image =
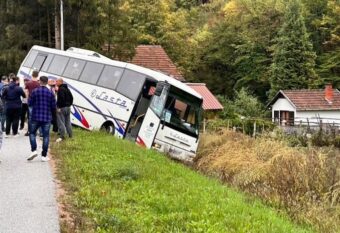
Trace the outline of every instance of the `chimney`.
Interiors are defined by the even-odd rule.
[[[333,100],[333,96],[334,94],[332,86],[332,84],[326,84],[325,89],[325,100],[330,104],[332,104]]]

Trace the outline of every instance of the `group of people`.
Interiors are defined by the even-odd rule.
[[[32,71],[32,79],[24,78],[24,89],[19,84],[19,78],[14,74],[10,74],[9,77],[3,76],[0,85],[0,119],[1,123],[0,132],[0,149],[1,151],[4,133],[6,138],[11,137],[11,129],[13,137],[19,136],[19,120],[20,122],[20,130],[23,130],[27,116],[28,131],[24,135],[29,136],[29,140],[31,147],[31,153],[26,160],[30,161],[38,156],[36,139],[37,131],[42,138],[42,147],[41,160],[44,162],[48,161],[47,153],[49,145],[49,138],[51,125],[53,125],[53,131],[59,134],[58,142],[64,141],[66,132],[70,138],[73,136],[70,115],[73,102],[73,97],[71,92],[68,88],[67,84],[64,84],[63,79],[59,78],[55,81],[43,76],[39,77],[39,71]]]

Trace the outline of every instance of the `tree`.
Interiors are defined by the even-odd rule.
[[[210,30],[211,35],[207,38],[206,43],[202,44],[202,51],[201,61],[194,72],[200,81],[206,82],[215,94],[221,94],[231,99],[234,94],[234,89],[239,90],[244,86],[257,96],[261,101],[265,102],[267,98],[266,94],[270,88],[270,70],[269,68],[272,61],[270,50],[272,43],[272,39],[276,34],[282,18],[282,8],[280,1],[270,0],[233,0],[224,5],[222,12],[223,16]]]
[[[14,1],[12,0],[2,1],[2,4],[0,6],[0,53],[0,74],[7,74],[10,72],[16,72],[25,55],[27,50],[35,43],[34,37],[32,35],[38,31],[35,29],[39,27],[36,24],[37,19],[37,15],[32,14],[33,10],[31,9],[37,8],[36,2],[32,2],[27,0]],[[32,21],[26,20],[31,16]]]
[[[323,18],[326,13],[327,15],[327,5],[329,0],[312,0],[314,1],[306,0],[301,0],[303,4],[305,9],[306,9],[304,13],[305,23],[308,33],[309,31],[311,41],[313,45],[314,50],[318,56],[320,54],[323,52],[322,44],[325,40],[326,34],[323,27]]]
[[[98,20],[98,24],[96,27],[92,27],[88,40],[85,46],[90,49],[100,52],[111,58],[119,60],[127,60],[131,59],[134,53],[134,50],[137,44],[137,40],[135,32],[132,28],[131,11],[131,7],[128,2],[120,0],[104,0],[96,2],[96,14],[95,16]]]
[[[280,89],[292,89],[311,88],[318,85],[318,78],[314,70],[316,55],[312,48],[312,44],[309,40],[301,10],[301,3],[297,0],[290,0],[288,3],[283,23],[280,29],[277,37],[275,41],[273,56],[273,62],[271,66],[271,96],[275,95]]]
[[[340,5],[339,1],[335,0],[329,0],[327,7],[327,14],[323,15],[320,28],[321,28],[325,37],[323,42],[322,40],[322,49],[323,53],[319,57],[318,62],[319,60],[318,72],[322,78],[324,83],[332,83],[336,88],[340,88]]]
[[[240,90],[235,92],[235,96],[234,100],[232,100],[226,99],[220,96],[218,96],[219,100],[223,103],[224,108],[223,110],[220,114],[221,117],[226,119],[228,118],[230,119],[234,119],[238,117],[243,117],[252,118],[250,117],[260,118],[265,116],[265,108],[263,104],[245,88],[241,88]]]

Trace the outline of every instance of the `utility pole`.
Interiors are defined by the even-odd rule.
[[[63,0],[60,0],[60,22],[61,26],[60,24],[61,32],[61,48],[59,49],[64,50],[64,24],[63,20],[64,22],[63,15]]]

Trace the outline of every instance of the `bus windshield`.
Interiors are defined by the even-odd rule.
[[[164,124],[179,131],[197,138],[199,131],[199,123],[200,105],[198,99],[194,98],[188,98],[188,94],[185,95],[182,91],[179,91],[179,89],[171,87],[168,97],[166,101],[161,119]]]

